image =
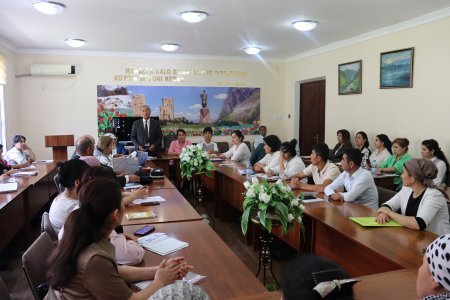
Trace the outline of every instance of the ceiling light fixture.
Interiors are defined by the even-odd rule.
[[[163,43],[165,44],[161,44],[161,48],[166,51],[171,52],[178,50],[180,47],[180,45],[179,44],[171,43]]]
[[[197,23],[202,21],[205,20],[208,15],[208,13],[201,11],[185,11],[180,14],[183,20],[190,23]]]
[[[257,47],[245,47],[247,48],[243,48],[243,49],[247,54],[254,55],[258,54],[261,50],[261,48]]]
[[[67,39],[66,38],[65,43],[71,47],[77,48],[82,47],[86,44],[86,41],[82,39]]]
[[[46,14],[52,15],[61,13],[66,7],[63,3],[52,1],[37,1],[33,3],[34,8],[40,12]]]
[[[309,20],[299,20],[301,21],[296,21],[291,24],[298,30],[301,31],[309,31],[314,29],[318,24],[318,22],[317,21]]]

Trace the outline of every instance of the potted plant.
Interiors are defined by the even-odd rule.
[[[180,160],[181,176],[185,177],[189,180],[191,180],[192,176],[196,174],[204,173],[208,176],[212,176],[211,175],[210,171],[215,170],[214,164],[211,161],[207,153],[207,152],[202,151],[202,149],[195,145],[189,145],[191,146],[184,147],[180,155]]]
[[[244,195],[243,212],[241,222],[241,228],[244,235],[247,231],[249,218],[254,214],[256,214],[262,227],[264,227],[270,234],[272,230],[272,221],[276,220],[281,223],[283,235],[293,226],[295,220],[301,224],[304,207],[301,203],[303,196],[298,199],[294,196],[288,184],[280,180],[275,183],[270,183],[265,180],[259,181],[256,177],[252,177],[251,182],[246,181],[244,184],[246,191]]]

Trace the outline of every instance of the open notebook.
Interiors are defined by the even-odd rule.
[[[148,236],[138,239],[139,244],[146,249],[155,253],[163,256],[180,250],[189,246],[189,244],[185,242],[176,239],[160,233],[155,233],[157,234],[152,234]]]

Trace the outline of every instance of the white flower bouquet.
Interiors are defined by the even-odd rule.
[[[272,220],[278,220],[282,226],[282,234],[285,234],[293,225],[294,220],[301,223],[304,207],[301,203],[303,199],[302,194],[298,200],[293,194],[289,185],[280,180],[275,183],[269,183],[265,180],[259,181],[256,177],[252,177],[252,182],[245,181],[244,185],[246,189],[244,193],[243,212],[241,222],[241,228],[244,235],[246,234],[248,226],[248,222],[251,215],[257,213],[261,225],[270,233],[272,230]]]
[[[180,160],[181,176],[185,177],[189,180],[191,179],[193,174],[204,173],[208,176],[212,176],[211,175],[210,171],[215,170],[214,164],[211,161],[207,153],[207,152],[202,151],[202,149],[195,145],[189,145],[191,146],[184,147],[180,155]]]

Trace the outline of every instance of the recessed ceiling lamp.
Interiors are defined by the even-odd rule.
[[[82,47],[86,44],[86,41],[82,39],[67,39],[66,38],[65,43],[71,47],[77,48]]]
[[[40,12],[46,14],[52,15],[61,13],[66,7],[63,3],[52,1],[37,1],[33,3],[34,8]]]
[[[258,54],[261,50],[261,48],[257,47],[247,47],[243,49],[247,54],[254,55]]]
[[[183,20],[190,23],[197,23],[203,21],[208,15],[208,13],[201,11],[185,11],[180,14]]]
[[[318,23],[317,21],[309,20],[299,20],[301,21],[296,21],[291,24],[298,30],[301,31],[308,31],[312,30],[316,27]]]
[[[179,44],[171,43],[163,43],[165,44],[161,44],[161,48],[166,51],[171,52],[178,50],[180,47],[180,45]]]

